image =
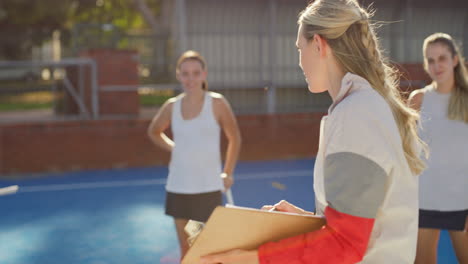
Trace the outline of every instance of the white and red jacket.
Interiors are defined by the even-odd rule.
[[[345,263],[398,264],[413,263],[415,258],[418,223],[418,177],[412,174],[405,157],[398,128],[390,108],[386,102],[370,85],[368,81],[354,74],[348,73],[343,78],[339,94],[329,109],[328,116],[322,118],[319,148],[314,169],[314,185],[317,213],[325,215],[327,223],[321,230],[303,234],[276,242],[266,243],[259,248],[259,260],[261,264],[284,264],[315,263],[326,264]]]

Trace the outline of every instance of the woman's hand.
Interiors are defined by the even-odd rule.
[[[234,180],[232,176],[227,174],[228,173],[221,173],[221,177],[223,180],[223,182],[225,190],[228,190],[233,185],[234,181]]]
[[[281,200],[281,201],[274,205],[266,205],[261,208],[261,210],[276,211],[287,212],[299,214],[308,215],[314,215],[314,213],[312,212],[306,211],[284,200]]]
[[[199,264],[220,264],[218,263],[227,264],[259,264],[257,250],[247,250],[235,249],[221,253],[209,255],[202,257]]]

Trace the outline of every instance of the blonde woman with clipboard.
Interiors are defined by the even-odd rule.
[[[370,21],[371,14],[359,6],[357,0],[316,0],[300,14],[298,34],[296,43],[300,56],[300,64],[312,93],[328,91],[333,100],[327,115],[322,119],[320,141],[314,171],[314,185],[317,213],[324,215],[327,223],[320,230],[266,243],[254,250],[233,250],[203,257],[199,263],[287,264],[312,263],[343,264],[347,263],[392,264],[412,264],[415,258],[418,227],[418,176],[425,167],[420,157],[421,142],[417,134],[417,112],[408,107],[401,98],[397,88],[398,82],[394,71],[382,56],[373,26]],[[290,212],[307,213],[283,200],[269,209]]]

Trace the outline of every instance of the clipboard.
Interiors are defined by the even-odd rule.
[[[200,233],[195,240],[182,261],[182,264],[194,264],[199,262],[201,256],[226,251],[232,249],[239,249],[252,250],[267,242],[274,241],[312,231],[320,229],[325,224],[325,220],[322,216],[304,215],[273,211],[273,212],[250,208],[234,206],[225,207],[217,206],[211,215]]]

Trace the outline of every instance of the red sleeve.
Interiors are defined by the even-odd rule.
[[[374,218],[366,218],[354,216],[337,211],[330,207],[326,207],[325,212],[325,217],[328,223],[319,230],[284,239],[277,242],[270,242],[261,246],[258,251],[259,260],[260,264],[279,264],[320,263],[335,264],[355,263],[360,261],[365,254],[374,222]]]

